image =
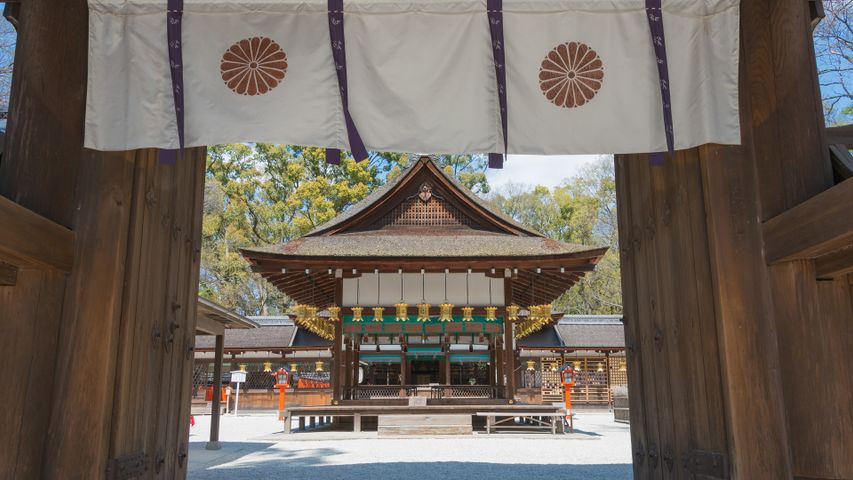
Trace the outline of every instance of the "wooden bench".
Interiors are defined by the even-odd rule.
[[[492,429],[499,429],[538,430],[544,428],[550,427],[552,434],[556,434],[559,423],[561,433],[564,432],[564,426],[563,419],[567,420],[569,432],[573,432],[573,414],[568,414],[561,412],[554,413],[542,412],[514,412],[510,413],[500,412],[477,412],[476,415],[482,417],[486,417],[486,424],[487,434],[490,434]],[[524,421],[531,423],[514,424],[516,416]],[[507,417],[500,420],[496,420],[498,417]],[[543,416],[546,420],[542,420]]]

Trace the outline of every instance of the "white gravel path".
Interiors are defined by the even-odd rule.
[[[627,425],[614,423],[611,413],[580,412],[576,417],[574,434],[552,436],[548,434],[503,434],[422,438],[403,437],[399,438],[378,437],[375,431],[359,433],[327,431],[315,431],[285,435],[274,415],[223,416],[221,430],[222,450],[210,451],[204,449],[209,432],[209,417],[196,417],[197,425],[191,429],[188,479],[193,480],[260,480],[273,479],[328,480],[338,479],[425,480],[453,478],[499,480],[505,479],[626,480],[632,478],[629,429]]]

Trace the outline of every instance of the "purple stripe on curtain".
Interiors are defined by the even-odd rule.
[[[167,35],[169,62],[179,144],[179,148],[182,152],[184,148],[184,105],[182,59],[182,24],[183,0],[167,0]],[[160,150],[160,163],[176,164],[178,150]]]
[[[339,85],[342,108],[346,126],[348,140],[353,157],[359,162],[368,158],[368,153],[348,109],[348,101],[344,28],[344,15],[343,0],[327,0],[330,37],[333,59]],[[341,152],[337,149],[326,149],[326,161],[331,164],[339,164],[341,159]]]
[[[505,61],[504,40],[502,6],[502,0],[487,0],[487,13],[490,29],[490,33],[492,44],[499,104],[504,145],[504,152],[506,152],[508,143],[506,82]],[[489,168],[503,168],[504,154],[496,153],[488,153],[489,164]]]
[[[674,153],[674,132],[671,107],[671,101],[669,77],[663,21],[662,16],[661,0],[646,0],[645,5],[659,77],[665,133],[667,145],[667,149],[670,154]],[[651,154],[651,164],[660,165],[664,163],[664,155],[660,152]]]

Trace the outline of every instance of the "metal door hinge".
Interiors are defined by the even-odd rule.
[[[146,470],[146,465],[147,459],[144,452],[136,452],[128,454],[109,460],[107,467],[106,476],[107,480],[127,480],[144,474]]]
[[[695,475],[719,479],[729,479],[728,463],[726,455],[718,452],[712,452],[700,450],[692,450],[686,454],[684,461],[684,466],[687,471]]]

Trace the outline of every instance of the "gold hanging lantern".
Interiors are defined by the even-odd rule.
[[[372,307],[374,319],[373,317],[373,322],[382,322],[384,317],[384,307]]]
[[[341,311],[340,307],[339,307],[335,305],[332,305],[328,307],[328,309],[329,315],[328,320],[332,322],[336,322],[339,321],[340,311]]]
[[[409,318],[408,313],[408,303],[395,303],[396,313],[396,321],[408,321]]]
[[[497,319],[496,317],[497,307],[491,306],[487,306],[489,307],[485,307],[485,319],[487,322],[496,321]]]
[[[417,320],[420,322],[429,322],[430,318],[429,312],[430,304],[426,303],[421,303],[417,305],[418,311],[418,315]]]
[[[263,367],[263,372],[268,373],[272,372],[272,362],[264,362]]]
[[[297,372],[298,370],[298,364],[296,363],[291,363],[290,366],[290,372],[293,373]]]
[[[240,365],[239,363],[239,371],[244,372],[246,372],[247,365],[245,363],[241,363]]]
[[[538,306],[529,306],[528,309],[529,313],[528,314],[528,322],[532,322],[536,321],[539,317],[539,311],[540,311]]]
[[[474,308],[469,306],[467,306],[462,308],[462,309],[463,314],[462,321],[469,322],[473,321],[473,312]]]
[[[448,303],[441,303],[440,308],[439,321],[445,322],[449,322],[453,320],[452,314],[452,310],[455,305]]]
[[[534,371],[535,369],[535,361],[533,360],[529,360],[527,361],[526,362],[528,371]]]
[[[315,371],[318,372],[323,372],[324,370],[324,362],[322,361],[316,361],[315,364]]]
[[[513,321],[517,321],[519,317],[519,310],[521,308],[517,305],[512,304],[506,307],[506,311],[508,320]]]
[[[363,320],[363,307],[361,307],[355,306],[357,307],[352,307],[352,321],[355,322],[362,322]]]

